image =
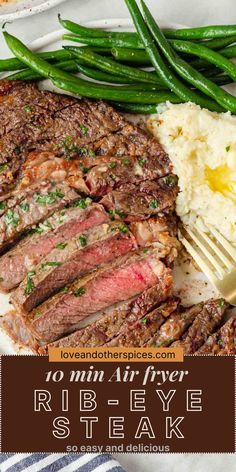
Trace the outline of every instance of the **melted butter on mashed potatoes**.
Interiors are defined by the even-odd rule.
[[[211,112],[191,103],[175,105],[169,104],[162,113],[151,117],[148,122],[148,128],[160,141],[173,163],[175,172],[179,178],[180,192],[177,199],[177,212],[184,223],[193,226],[197,224],[200,229],[206,230],[205,222],[215,226],[228,240],[236,243],[236,118],[228,113],[219,114]]]

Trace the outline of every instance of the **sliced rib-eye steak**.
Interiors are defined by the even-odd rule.
[[[179,309],[169,317],[169,319],[161,326],[159,331],[148,341],[147,346],[152,347],[167,347],[175,341],[180,339],[186,330],[192,323],[198,314],[202,311],[203,303],[198,304],[186,309]]]
[[[120,187],[119,190],[115,190],[107,194],[101,201],[105,208],[111,212],[119,211],[123,213],[125,221],[135,221],[144,219],[163,211],[167,212],[173,209],[178,192],[177,178],[172,175],[153,181],[148,181],[142,182],[138,185],[126,184]]]
[[[210,300],[204,303],[203,307],[201,311],[196,317],[181,341],[177,341],[172,344],[172,347],[182,347],[185,354],[193,354],[206,342],[208,337],[214,332],[221,322],[227,307],[228,307],[227,303],[222,299],[216,300]]]
[[[1,252],[8,247],[30,228],[34,225],[44,220],[51,215],[57,210],[61,209],[67,205],[78,199],[78,194],[72,189],[65,184],[60,184],[56,185],[47,183],[39,189],[35,189],[33,193],[28,195],[18,204],[13,208],[7,209],[4,214],[0,218],[0,250]]]
[[[64,292],[70,288],[65,286],[72,283],[77,278],[104,264],[137,248],[135,240],[130,232],[121,233],[118,224],[105,224],[94,227],[87,231],[77,233],[75,237],[65,243],[60,243],[49,253],[47,257],[41,260],[40,264],[35,267],[30,279],[30,285],[28,276],[12,294],[11,301],[17,310],[27,313],[31,311],[38,305],[64,287]]]
[[[22,239],[16,246],[5,254],[0,259],[0,290],[6,292],[16,287],[25,277],[28,271],[32,271],[37,264],[54,249],[56,245],[65,243],[69,239],[79,232],[85,231],[89,228],[109,221],[109,217],[101,206],[97,204],[90,204],[90,202],[84,199],[79,199],[74,202],[71,207],[55,212],[52,216],[40,223],[31,230],[31,234]]]
[[[131,256],[125,256],[116,260],[112,265],[97,272],[80,279],[72,285],[67,293],[62,293],[55,296],[33,311],[28,317],[31,328],[34,334],[38,339],[42,338],[46,342],[51,342],[57,339],[61,336],[77,329],[79,322],[83,319],[92,314],[98,313],[106,308],[124,300],[127,300],[142,293],[146,289],[155,285],[161,277],[171,277],[171,271],[165,267],[163,263],[156,259],[155,250],[152,250],[147,253],[137,253]]]
[[[116,337],[106,344],[106,346],[113,347],[143,347],[147,343],[149,339],[153,337],[159,329],[162,324],[164,323],[166,318],[171,315],[171,313],[176,311],[179,301],[178,299],[169,299],[165,304],[160,306],[144,317],[137,321],[129,327],[124,330]]]
[[[210,336],[205,343],[196,353],[198,355],[202,354],[221,355],[236,355],[236,315],[233,315],[217,332]]]
[[[169,296],[172,285],[172,280],[170,276],[161,278],[156,285],[143,291],[142,294],[128,301],[119,303],[113,307],[108,308],[104,314],[96,321],[85,328],[79,330],[49,345],[53,347],[98,347],[103,345],[124,331],[130,328],[135,322],[157,306]],[[44,354],[47,352],[47,347],[43,347],[39,351]]]

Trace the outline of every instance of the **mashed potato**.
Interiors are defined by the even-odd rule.
[[[173,162],[175,172],[179,178],[180,193],[177,199],[177,212],[184,223],[193,226],[197,224],[201,229],[206,230],[205,224],[209,223],[215,226],[229,241],[236,242],[236,118],[228,113],[220,114],[211,112],[191,103],[186,104],[170,105],[159,115],[151,117],[147,126],[160,141]]]

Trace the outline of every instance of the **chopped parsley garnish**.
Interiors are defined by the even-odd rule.
[[[48,229],[52,229],[52,226],[50,222],[46,220],[47,221],[43,221],[45,222],[39,224],[39,228],[43,233],[43,231],[47,231]]]
[[[48,194],[41,194],[37,193],[35,196],[35,202],[43,205],[52,204],[61,199],[64,198],[64,194],[62,193],[60,189],[57,189],[53,192],[48,192]]]
[[[76,292],[75,290],[74,294],[76,297],[80,297],[84,294],[85,294],[86,291],[84,287],[79,288]]]
[[[223,298],[219,300],[218,305],[221,309],[222,308],[225,306],[225,301]]]
[[[92,157],[96,158],[96,154],[93,150],[89,150],[89,156]]]
[[[158,201],[155,199],[154,199],[150,202],[149,206],[151,209],[155,209],[158,208]]]
[[[109,216],[110,214],[110,218],[113,222],[114,220],[115,219],[113,210],[109,209],[111,210],[108,210]]]
[[[81,131],[83,135],[87,135],[89,131],[89,128],[88,128],[82,124],[80,126]]]
[[[124,235],[125,234],[129,231],[128,227],[124,224],[120,225],[119,227],[120,233],[121,231]]]
[[[23,107],[24,112],[29,113],[33,110],[32,109],[29,105],[27,105]]]
[[[69,289],[69,287],[65,287],[61,289],[60,292],[63,293],[68,293]]]
[[[8,170],[9,166],[6,164],[1,164],[0,167],[0,173],[5,171]]]
[[[170,186],[170,187],[175,185],[176,181],[174,176],[170,175],[166,175],[168,176],[164,177],[164,179],[163,179],[166,185]]]
[[[24,203],[24,202],[20,204],[20,207],[23,212],[26,213],[29,211],[29,204],[28,203]]]
[[[123,162],[123,163],[125,166],[129,166],[130,162],[128,159],[124,159]]]
[[[226,148],[226,152],[229,152],[231,148],[231,146],[229,145],[227,146],[226,146],[225,150]]]
[[[2,201],[4,202],[0,202],[0,210],[4,210],[6,207],[7,206],[6,202]]]
[[[111,162],[109,167],[112,169],[116,168],[117,164],[116,162]]]
[[[64,250],[67,245],[67,243],[59,243],[55,246],[57,249]]]
[[[76,208],[78,207],[82,209],[86,209],[89,204],[91,203],[91,199],[87,198],[83,199],[80,199],[73,203],[72,206]]]
[[[115,211],[116,214],[122,218],[124,218],[126,215],[124,211],[123,213],[123,210],[116,208]]]
[[[35,319],[40,317],[41,316],[41,312],[40,311],[36,309],[34,313],[34,317]]]
[[[28,272],[27,273],[26,280],[25,294],[30,294],[34,288],[35,287],[33,281],[32,282],[32,277],[36,275],[36,272],[34,271],[30,271]]]
[[[4,218],[6,224],[8,225],[12,225],[13,227],[17,227],[17,226],[19,222],[19,215],[12,210],[9,209],[5,215]]]
[[[41,268],[44,269],[46,267],[57,267],[61,265],[61,262],[51,261],[46,262],[41,264]]]
[[[145,159],[139,159],[139,161],[138,162],[141,167],[143,167],[145,165],[146,161]]]
[[[87,173],[89,170],[90,169],[82,164],[80,164],[80,168],[83,173]]]
[[[148,320],[145,316],[145,318],[141,319],[141,323],[145,325],[147,325]]]
[[[85,235],[81,234],[79,237],[79,240],[82,247],[86,246],[87,244],[87,237]]]
[[[77,147],[76,153],[77,151],[77,153],[80,157],[87,156],[89,152],[87,148],[83,147]]]

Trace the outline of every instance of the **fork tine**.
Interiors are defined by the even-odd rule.
[[[208,244],[216,254],[216,255],[224,264],[227,268],[228,269],[230,270],[234,268],[234,264],[224,255],[219,246],[217,246],[215,242],[204,232],[203,232],[198,229],[197,230],[198,232],[201,236]]]
[[[217,231],[214,227],[210,225],[206,225],[214,236],[217,241],[221,243],[223,247],[229,254],[233,259],[236,263],[236,249],[226,240],[222,234]]]
[[[210,262],[217,271],[222,278],[225,274],[225,272],[220,265],[216,260],[214,257],[208,250],[205,246],[191,230],[187,227],[185,227],[186,232],[187,232],[196,244],[201,250],[203,253],[205,257],[207,257]]]
[[[182,243],[185,247],[189,253],[193,258],[199,266],[200,268],[206,275],[213,284],[215,286],[216,278],[213,272],[205,262],[199,254],[193,247],[185,237],[180,233],[180,239]]]

